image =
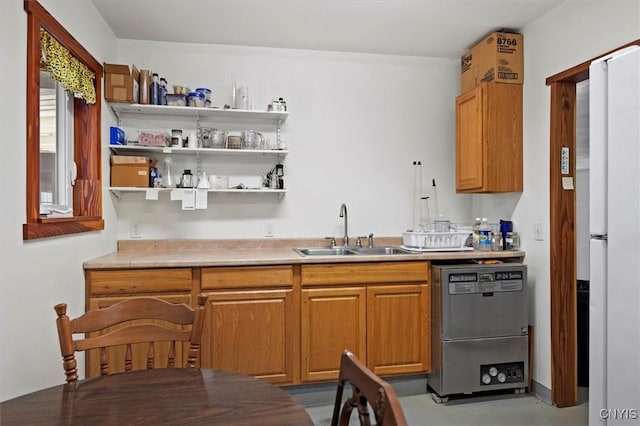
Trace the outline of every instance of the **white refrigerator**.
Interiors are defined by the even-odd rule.
[[[589,392],[589,425],[640,425],[640,48],[635,45],[591,62],[589,87],[590,165],[590,257]]]

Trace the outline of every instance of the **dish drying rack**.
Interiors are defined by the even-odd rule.
[[[466,247],[466,241],[470,234],[470,231],[457,231],[441,232],[429,231],[419,232],[407,231],[403,233],[403,243],[402,248],[412,251],[424,252],[431,251],[471,251],[474,247]]]

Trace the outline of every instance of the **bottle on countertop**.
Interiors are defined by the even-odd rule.
[[[490,226],[489,226],[487,218],[482,218],[479,228],[479,235],[478,246],[480,251],[491,251],[492,247],[491,230]]]
[[[152,81],[150,85],[150,102],[148,102],[152,105],[159,105],[160,103],[160,85],[159,78],[157,73],[153,73],[152,80]]]
[[[472,229],[472,245],[475,250],[479,249],[478,241],[479,243],[479,228],[481,223],[481,219],[478,217],[476,217]]]

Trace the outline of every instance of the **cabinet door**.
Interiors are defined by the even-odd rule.
[[[361,361],[366,362],[366,287],[347,287],[341,288],[303,289],[302,294],[302,327],[301,331],[302,381],[312,381],[333,380],[337,379],[340,366],[340,359],[342,352],[346,349],[351,350]]]
[[[522,85],[515,84],[491,82],[486,85],[483,104],[484,110],[484,122],[486,143],[485,182],[485,192],[518,192],[523,190],[523,109]]]
[[[367,288],[367,366],[379,375],[425,372],[430,371],[430,329],[429,325],[430,311],[430,297],[428,284],[412,285],[372,286]]]
[[[109,361],[109,373],[123,372],[126,346],[114,347],[107,349],[107,354]],[[97,349],[86,351],[85,364],[85,374],[87,378],[100,376],[100,351]],[[147,369],[147,356],[148,343],[132,344],[133,370]],[[135,298],[136,296],[129,297],[102,297],[89,299],[89,309],[103,309],[123,300]],[[159,342],[154,344],[154,348],[156,363],[156,368],[163,368],[167,366],[160,364],[168,359],[169,346],[169,342]],[[192,297],[188,294],[182,295],[162,295],[146,294],[145,296],[153,296],[171,303],[184,303],[190,305]],[[176,342],[176,352],[175,365],[184,367],[186,363],[188,347],[188,343]],[[103,334],[118,327],[116,326],[98,334]]]
[[[202,362],[204,367],[235,371],[257,377],[273,383],[282,384],[293,382],[295,362],[294,355],[298,353],[293,346],[297,343],[295,334],[299,332],[297,314],[293,302],[293,289],[284,290],[224,291],[209,293],[208,306],[205,316]]]
[[[461,192],[477,193],[500,192],[513,192],[522,191],[523,187],[522,97],[522,85],[505,83],[491,82],[484,83],[456,98],[456,191]]]
[[[479,86],[458,97],[456,101],[456,191],[465,191],[483,188],[485,180],[486,151],[485,146],[486,141],[483,134],[483,86]]]

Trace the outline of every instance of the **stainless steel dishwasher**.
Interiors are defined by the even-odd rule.
[[[428,378],[428,385],[433,390],[432,397],[436,402],[446,402],[449,395],[513,388],[520,394],[528,383],[528,325],[527,302],[527,266],[519,263],[504,263],[492,265],[464,264],[446,265],[433,265],[432,270],[432,371]]]

